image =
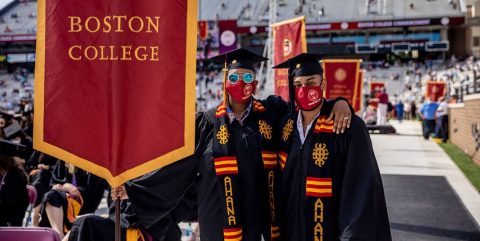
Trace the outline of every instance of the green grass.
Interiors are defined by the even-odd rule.
[[[474,163],[470,157],[462,150],[455,145],[451,143],[439,143],[439,144],[462,171],[465,175],[480,193],[480,166]]]

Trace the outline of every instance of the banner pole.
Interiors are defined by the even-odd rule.
[[[118,198],[115,201],[115,241],[121,241],[121,237],[120,222],[120,197],[116,197]]]

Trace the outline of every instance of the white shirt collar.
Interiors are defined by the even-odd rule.
[[[320,110],[319,112],[312,121],[312,122],[308,124],[305,132],[303,132],[303,119],[302,115],[301,110],[299,110],[297,120],[297,128],[300,138],[302,146],[303,145],[310,130],[314,122],[318,117],[320,114]]]

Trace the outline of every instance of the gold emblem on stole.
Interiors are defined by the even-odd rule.
[[[228,132],[227,125],[225,124],[221,126],[219,131],[217,132],[216,136],[220,143],[220,144],[224,144],[228,143],[229,134]]]
[[[313,160],[314,160],[316,165],[320,167],[322,167],[325,163],[325,162],[328,158],[329,152],[327,148],[325,143],[316,143],[312,155]]]
[[[287,141],[290,135],[293,130],[293,126],[294,122],[293,120],[289,119],[286,124],[283,128],[282,133],[282,139],[285,141]]]
[[[260,120],[259,121],[259,130],[261,134],[262,134],[265,139],[270,140],[272,139],[272,131],[273,131],[272,127],[267,124],[266,121]]]

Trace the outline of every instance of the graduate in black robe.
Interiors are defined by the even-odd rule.
[[[202,241],[238,240],[250,241],[269,240],[278,239],[280,233],[275,213],[274,196],[276,157],[275,141],[273,128],[288,111],[288,105],[278,97],[270,97],[265,100],[257,100],[252,97],[257,84],[254,73],[254,64],[267,59],[242,49],[239,49],[214,58],[218,62],[225,63],[225,69],[229,70],[228,82],[226,87],[229,99],[229,105],[221,104],[216,108],[196,115],[196,147],[194,155],[137,179],[127,182],[124,186],[139,225],[147,230],[157,240],[167,240],[164,231],[156,228],[159,222],[168,220],[173,215],[173,221],[191,220],[198,216],[200,228],[200,237]],[[179,205],[187,199],[186,191],[193,187],[197,189],[198,210],[190,205]],[[348,104],[346,113],[350,114]],[[70,241],[77,240],[70,236]]]
[[[26,175],[22,168],[19,167],[14,161],[13,156],[20,156],[27,149],[25,146],[13,143],[8,141],[0,140],[0,226],[22,226],[22,222],[29,202],[29,198],[26,186],[28,184]]]
[[[39,226],[44,227],[51,227],[59,233],[61,237],[71,228],[73,222],[77,216],[94,212],[97,208],[103,196],[104,191],[106,187],[106,181],[103,179],[90,173],[59,160],[53,169],[52,178],[53,188],[45,194],[42,201],[42,205],[40,213],[41,216]],[[59,211],[52,211],[50,216],[48,208]],[[58,216],[59,212],[62,216]]]
[[[216,57],[212,60],[222,63],[225,61],[225,67],[228,71],[228,79],[226,83],[226,90],[228,101],[221,104],[215,109],[197,115],[201,120],[197,122],[196,131],[206,138],[189,161],[172,164],[178,166],[183,166],[178,173],[170,172],[162,169],[140,182],[136,181],[127,183],[126,190],[134,208],[138,214],[164,209],[164,204],[169,202],[165,195],[172,192],[171,189],[185,189],[190,181],[196,181],[198,188],[198,219],[200,227],[200,239],[208,241],[231,240],[260,241],[263,235],[264,240],[277,240],[280,236],[279,221],[276,214],[276,155],[277,157],[273,128],[288,111],[288,106],[281,98],[272,96],[264,100],[256,100],[251,96],[257,84],[253,64],[267,59],[242,49],[239,49]],[[162,185],[165,178],[174,179],[178,184],[171,186]],[[347,104],[346,113],[351,114]]]
[[[333,123],[326,120],[331,111],[331,103],[326,102],[321,94],[326,86],[322,77],[323,71],[319,63],[319,55],[301,54],[275,67],[289,69],[290,95],[300,109],[284,118],[280,125],[280,147],[281,189],[280,193],[282,222],[281,227],[284,240],[294,241],[322,240],[327,241],[340,240],[391,241],[389,224],[382,182],[369,135],[363,120],[354,115],[349,129],[339,135],[333,134]]]
[[[42,201],[44,196],[51,188],[51,183],[52,169],[56,164],[58,160],[53,157],[35,150],[30,157],[26,164],[26,170],[29,175],[31,185],[36,189],[37,193],[37,197],[34,204],[34,208],[32,214],[32,226],[38,226],[40,217],[39,215]]]

